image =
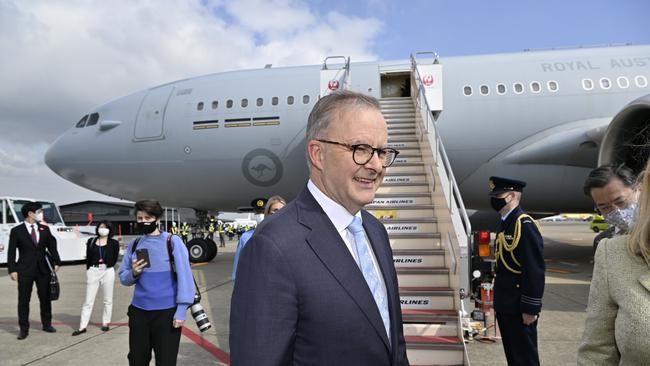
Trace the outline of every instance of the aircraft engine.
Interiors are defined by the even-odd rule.
[[[642,171],[650,154],[650,93],[631,102],[620,111],[613,119],[609,125],[603,138],[599,152],[598,161],[599,165],[606,164],[617,164],[624,163],[638,174]]]

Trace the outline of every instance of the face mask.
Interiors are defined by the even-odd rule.
[[[494,210],[498,212],[502,209],[507,205],[506,199],[504,198],[490,197],[490,202],[491,206]]]
[[[35,214],[35,220],[38,222],[42,222],[44,217],[43,213],[42,212],[40,213]]]
[[[636,218],[637,210],[637,203],[632,203],[626,207],[622,209],[617,208],[610,212],[604,215],[605,220],[610,224],[616,227],[618,231],[616,232],[627,232],[631,229],[634,224]]]
[[[154,222],[137,222],[136,224],[137,228],[141,233],[146,234],[150,234],[154,232],[157,228],[157,224],[154,220]]]
[[[110,232],[108,228],[99,228],[98,231],[99,236],[105,237],[108,236],[109,232]]]

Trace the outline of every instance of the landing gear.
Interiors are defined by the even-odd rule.
[[[187,245],[189,254],[190,262],[195,263],[206,262],[209,254],[208,251],[208,243],[203,239],[197,238],[193,238],[195,239],[190,240]]]

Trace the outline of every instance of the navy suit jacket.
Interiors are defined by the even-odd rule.
[[[408,365],[403,334],[397,279],[387,232],[382,224],[369,213],[362,211],[363,224],[385,281],[391,323],[391,332],[389,341],[376,304],[362,273],[334,226],[306,187],[299,197],[260,225],[242,253],[237,271],[237,277],[231,301],[230,334],[231,361],[233,366],[288,365],[353,365],[357,366]]]

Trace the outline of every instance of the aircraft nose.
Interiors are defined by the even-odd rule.
[[[63,137],[62,135],[50,145],[45,154],[44,159],[45,163],[51,170],[60,175],[61,175],[62,163],[64,160],[62,143],[61,145],[60,141]]]

